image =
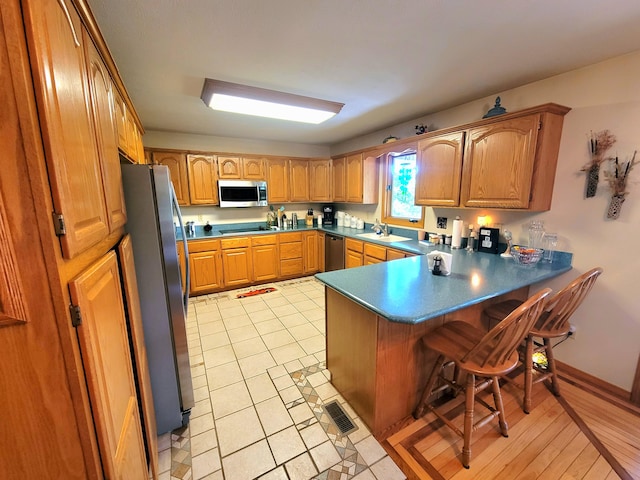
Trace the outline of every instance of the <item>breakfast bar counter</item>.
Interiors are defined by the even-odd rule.
[[[541,263],[528,267],[517,265],[513,259],[490,254],[447,249],[438,250],[452,254],[451,274],[447,276],[433,276],[428,267],[428,257],[423,255],[351,269],[320,273],[315,277],[326,285],[326,355],[332,383],[378,439],[386,438],[410,416],[426,383],[426,373],[434,360],[419,345],[420,338],[430,330],[451,319],[462,319],[483,328],[481,313],[487,305],[510,298],[527,299],[531,285],[556,277],[571,269],[571,253],[555,252],[553,263]]]

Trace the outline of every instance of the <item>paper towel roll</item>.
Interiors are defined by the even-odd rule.
[[[461,246],[463,225],[463,221],[457,217],[453,222],[452,241],[451,248],[460,248]]]

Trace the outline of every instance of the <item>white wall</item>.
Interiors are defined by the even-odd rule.
[[[452,218],[459,214],[467,223],[474,223],[478,214],[487,212],[495,223],[500,223],[513,232],[515,241],[527,241],[527,223],[533,219],[544,220],[546,231],[557,231],[560,236],[558,249],[573,252],[573,270],[547,284],[555,290],[595,266],[602,266],[605,270],[590,295],[576,313],[572,321],[577,328],[576,337],[559,345],[554,350],[558,359],[581,370],[627,390],[631,389],[640,350],[640,299],[637,276],[640,257],[634,250],[636,240],[640,238],[640,165],[630,172],[628,193],[619,220],[606,219],[610,191],[601,177],[597,195],[589,199],[584,198],[585,174],[579,170],[589,161],[588,142],[590,133],[608,129],[618,138],[610,153],[627,160],[640,145],[640,51],[588,67],[493,95],[447,110],[333,146],[332,155],[355,150],[376,144],[390,134],[403,138],[415,134],[414,125],[421,123],[440,128],[476,121],[493,105],[496,95],[500,95],[504,107],[510,112],[544,103],[555,102],[573,108],[565,117],[551,211],[536,213],[427,208],[425,226],[427,230],[436,231],[435,216],[449,217],[449,232]]]

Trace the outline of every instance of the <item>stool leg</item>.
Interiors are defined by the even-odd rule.
[[[427,403],[432,391],[439,373],[444,363],[445,359],[444,355],[439,355],[433,368],[428,379],[420,401],[418,405],[414,411],[413,416],[415,419],[419,419],[424,415]]]
[[[529,414],[531,407],[532,378],[533,366],[533,336],[527,335],[525,342],[525,360],[524,383],[524,388],[523,411],[527,414]]]
[[[501,431],[503,437],[508,437],[508,425],[505,418],[503,400],[501,394],[499,383],[499,378],[494,375],[492,384],[494,403],[496,408],[498,412],[499,423]]]
[[[560,396],[559,382],[557,378],[557,374],[555,360],[553,355],[553,351],[550,338],[544,338],[545,352],[547,358],[548,366],[548,370],[551,374],[552,392],[555,396]]]
[[[473,422],[475,398],[475,375],[469,372],[467,375],[467,379],[465,391],[465,404],[464,427],[464,443],[462,451],[462,463],[465,468],[469,468],[471,453],[470,445],[473,428]]]

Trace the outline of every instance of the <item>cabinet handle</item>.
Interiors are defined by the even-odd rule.
[[[65,0],[58,0],[58,2],[62,8],[69,24],[71,29],[72,34],[75,46],[80,48],[81,44],[80,41],[79,41],[68,9],[64,1]]]

